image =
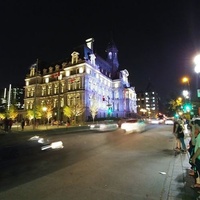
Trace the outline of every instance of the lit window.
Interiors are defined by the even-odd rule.
[[[66,76],[70,76],[70,71],[68,69],[66,72]]]
[[[88,67],[86,70],[87,75],[88,74],[92,73],[91,72],[91,71]]]
[[[49,78],[45,78],[45,83],[49,83]]]
[[[84,72],[84,68],[82,67],[79,68],[79,73],[83,73]]]
[[[112,59],[112,52],[109,52],[108,57],[109,55],[109,59]]]
[[[55,86],[54,89],[54,94],[56,94],[57,88],[57,86]]]

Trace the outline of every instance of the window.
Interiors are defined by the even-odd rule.
[[[88,68],[87,67],[86,72],[87,74],[91,74],[91,70]]]
[[[73,64],[77,63],[79,58],[79,53],[78,52],[74,52],[71,54],[72,58],[71,60],[72,64]]]
[[[84,72],[84,68],[82,67],[79,68],[79,73],[83,73]]]
[[[70,71],[68,70],[65,72],[66,76],[70,76]]]
[[[48,95],[52,94],[51,93],[51,87],[48,87]]]
[[[112,58],[112,52],[109,52],[108,54],[110,61]]]
[[[45,78],[45,83],[49,83],[49,78]]]

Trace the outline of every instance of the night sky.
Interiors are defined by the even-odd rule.
[[[38,59],[50,63],[69,57],[75,47],[84,43],[86,39],[93,37],[95,41],[94,44],[94,51],[102,57],[106,58],[105,49],[112,38],[118,49],[119,64],[121,69],[127,69],[130,74],[129,80],[132,86],[138,91],[145,90],[149,80],[162,99],[166,99],[173,93],[179,94],[183,84],[180,83],[181,77],[188,75],[191,79],[190,84],[193,90],[196,86],[196,77],[193,60],[194,56],[200,52],[200,0],[165,0],[161,1],[147,0],[117,1],[85,1],[43,0],[37,1],[5,0],[0,2],[0,21],[1,27],[0,36],[1,40],[0,47],[1,68],[0,84],[0,88],[8,87],[9,83],[15,86],[20,85],[24,85],[24,80],[29,71],[30,66]]]

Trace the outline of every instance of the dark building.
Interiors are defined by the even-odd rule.
[[[147,86],[145,90],[146,91],[143,91],[137,92],[137,111],[141,116],[148,117],[152,118],[157,117],[157,116],[159,112],[159,98],[158,94],[155,90],[151,82],[149,81]]]
[[[13,105],[19,110],[23,109],[24,107],[24,88],[22,87],[13,87],[12,88],[11,83],[8,88],[1,89],[0,93],[1,97],[0,106],[0,110],[1,112],[5,111],[5,109],[12,105]]]

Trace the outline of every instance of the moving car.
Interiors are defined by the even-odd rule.
[[[95,124],[91,124],[90,126],[90,130],[103,131],[108,131],[117,130],[118,128],[118,124],[108,120],[109,121],[104,121],[100,123]]]
[[[125,130],[127,134],[128,133],[134,132],[138,132],[140,133],[145,131],[146,129],[146,122],[145,124],[144,120],[140,119],[129,119],[127,120],[121,124],[121,129]]]
[[[166,119],[164,123],[167,125],[173,125],[174,124],[174,120],[172,119]]]
[[[149,121],[150,124],[160,124],[160,123],[159,119],[155,118],[151,118]]]

